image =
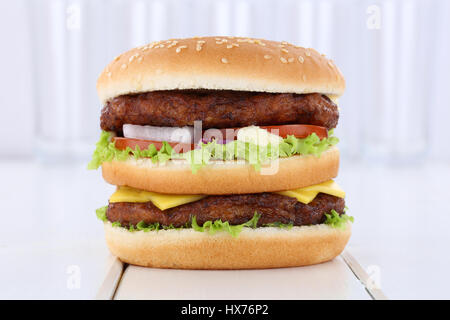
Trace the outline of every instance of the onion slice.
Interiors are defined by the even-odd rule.
[[[123,124],[123,131],[124,137],[129,138],[148,140],[157,141],[176,142],[183,143],[193,143],[194,137],[194,128],[186,126],[184,127],[166,127],[150,126],[148,125],[144,126],[128,124]]]

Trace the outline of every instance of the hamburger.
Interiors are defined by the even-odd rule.
[[[102,72],[97,83],[98,95],[103,106],[100,119],[101,135],[88,168],[95,169],[101,167],[104,180],[117,187],[106,206],[97,210],[97,217],[103,221],[107,244],[111,252],[126,263],[149,267],[193,269],[240,269],[285,267],[309,265],[331,260],[342,252],[350,237],[353,218],[345,214],[345,193],[333,179],[338,175],[339,161],[338,139],[332,134],[339,117],[338,99],[345,89],[345,80],[333,62],[313,49],[308,49],[283,42],[235,37],[198,37],[154,42],[131,50],[116,57]]]

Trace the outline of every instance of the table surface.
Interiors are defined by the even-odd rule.
[[[109,268],[111,258],[104,241],[102,224],[96,219],[94,209],[106,204],[114,188],[102,180],[100,171],[87,171],[84,164],[42,164],[30,161],[2,160],[0,166],[2,205],[2,220],[5,226],[0,234],[0,299],[90,299],[95,297]],[[347,192],[346,202],[355,220],[352,237],[347,248],[365,270],[379,285],[389,299],[449,299],[450,275],[450,256],[448,248],[450,241],[450,209],[445,201],[450,195],[447,183],[450,177],[450,164],[432,164],[393,167],[373,166],[343,162],[337,181]],[[178,298],[187,293],[198,298],[275,298],[282,289],[285,298],[348,298],[367,299],[368,296],[339,257],[330,263],[303,268],[244,271],[192,271],[158,270],[130,267],[126,269],[115,298]],[[238,278],[239,282],[225,281],[234,286],[221,291],[207,285],[201,290],[192,285],[201,277],[209,278],[213,284],[215,278],[230,279]],[[155,291],[139,290],[139,284],[150,283],[163,284]],[[188,278],[183,277],[183,290],[176,290],[177,284],[173,279],[182,274],[189,274]],[[268,277],[278,280],[271,282],[258,281]],[[331,292],[317,297],[317,292],[326,292],[325,287]]]

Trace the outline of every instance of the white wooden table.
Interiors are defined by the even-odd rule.
[[[120,278],[113,279],[122,266],[111,257],[105,245],[102,225],[95,217],[94,209],[104,205],[114,188],[104,183],[99,172],[85,171],[85,164],[41,165],[27,161],[0,161],[0,192],[2,203],[1,215],[3,226],[0,236],[0,299],[29,298],[83,299],[106,298],[105,292],[113,292],[116,299],[140,298],[159,299],[172,298],[263,299],[342,298],[371,299],[370,295],[347,265],[353,255],[359,274],[367,274],[381,285],[381,291],[389,298],[428,298],[449,299],[450,275],[450,256],[448,247],[450,243],[450,207],[447,203],[450,193],[447,186],[450,178],[450,166],[445,164],[390,168],[382,167],[368,167],[343,162],[338,180],[347,192],[347,204],[355,220],[352,237],[346,251],[352,255],[339,257],[331,262],[311,267],[265,270],[237,271],[190,271],[145,269],[132,266],[127,267]],[[109,276],[107,284],[104,279]]]
[[[297,299],[353,299],[366,300],[374,298],[381,299],[385,298],[380,290],[366,290],[366,286],[358,279],[341,255],[332,261],[318,265],[305,267],[259,270],[230,270],[226,271],[212,270],[208,271],[196,270],[171,270],[146,268],[135,266],[123,266],[118,260],[112,264],[112,268],[98,294],[96,299],[176,299],[183,300],[190,299],[194,300],[203,299],[223,300],[242,299],[258,300]],[[362,272],[359,277],[365,280],[367,275],[360,267],[356,272]],[[348,257],[349,253],[345,253],[343,257]],[[114,282],[115,286],[111,286]]]

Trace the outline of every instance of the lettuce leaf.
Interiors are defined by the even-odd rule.
[[[256,211],[252,219],[242,224],[238,225],[230,225],[228,221],[224,222],[220,220],[215,220],[214,222],[210,221],[205,222],[202,226],[198,226],[195,215],[194,217],[193,215],[191,224],[193,229],[200,232],[207,232],[212,235],[220,231],[228,232],[232,237],[237,237],[241,232],[244,227],[256,228],[258,220],[259,220],[260,216]]]
[[[273,223],[265,224],[264,227],[276,227],[290,230],[293,226],[293,223],[285,224],[284,224],[280,222],[275,222]]]
[[[96,215],[98,219],[105,222],[106,221],[107,221],[106,213],[108,206],[103,206],[103,207],[96,209]]]
[[[100,167],[102,163],[114,160],[123,161],[133,157],[136,159],[145,158],[151,158],[153,163],[159,162],[163,163],[171,159],[186,159],[191,166],[192,173],[195,173],[202,167],[208,164],[211,159],[218,160],[228,160],[241,159],[251,163],[256,170],[260,170],[262,164],[274,159],[281,157],[289,157],[298,154],[307,155],[311,154],[318,157],[330,147],[338,143],[338,138],[333,135],[333,130],[330,130],[327,138],[321,139],[314,133],[305,138],[297,138],[291,135],[287,136],[279,145],[275,146],[271,145],[261,146],[252,143],[235,140],[226,144],[220,144],[215,141],[207,143],[201,143],[193,150],[181,154],[175,153],[173,149],[167,142],[163,142],[162,148],[158,151],[153,144],[149,145],[147,149],[141,150],[137,145],[134,150],[129,147],[123,150],[119,150],[115,147],[115,143],[111,141],[112,133],[103,131],[93,153],[92,158],[88,165],[88,169],[96,169]]]
[[[335,210],[331,210],[331,214],[325,214],[326,218],[325,224],[329,225],[334,228],[345,229],[348,221],[352,222],[353,224],[355,218],[346,214],[339,215]]]
[[[140,150],[142,149],[137,145],[134,150],[129,147],[123,150],[120,150],[115,147],[115,142],[111,142],[112,135],[110,132],[102,131],[99,141],[96,144],[96,148],[93,153],[92,158],[87,167],[89,169],[98,169],[103,162],[108,162],[113,160],[124,161],[132,157],[136,159],[145,158],[151,158],[153,162],[164,162],[172,158],[173,151],[172,147],[166,142],[162,142],[162,148],[158,151],[154,145],[150,144],[147,149]]]

